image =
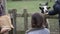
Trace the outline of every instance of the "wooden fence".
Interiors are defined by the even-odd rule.
[[[27,13],[27,9],[23,9],[24,13],[23,11],[23,14],[17,14],[17,10],[16,9],[12,9],[11,11],[10,9],[8,13],[12,16],[11,17],[12,23],[15,28],[11,30],[9,34],[16,34],[16,17],[24,17],[24,30],[25,32],[28,28],[28,16],[29,18],[32,14],[33,13],[28,14],[30,13]],[[53,19],[58,19],[58,17],[56,16],[49,16],[46,18]],[[60,25],[59,24],[59,26],[60,26]]]

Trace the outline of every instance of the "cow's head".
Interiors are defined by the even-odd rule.
[[[47,13],[50,8],[49,6],[48,8],[48,3],[46,3],[42,5],[41,3],[39,8],[41,11],[41,13]]]

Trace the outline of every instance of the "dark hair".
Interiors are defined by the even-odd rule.
[[[44,23],[46,26],[46,20],[43,14],[41,13],[35,13],[32,15],[32,19],[31,22],[32,28],[39,28],[43,27]]]

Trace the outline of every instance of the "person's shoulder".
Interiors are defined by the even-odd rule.
[[[26,33],[30,32],[32,29],[31,27],[30,29],[26,30]]]
[[[47,28],[44,28],[45,31],[49,32],[51,31]]]
[[[60,8],[60,4],[58,4],[54,7],[57,8],[59,9]]]

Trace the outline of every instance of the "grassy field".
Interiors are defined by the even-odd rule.
[[[39,12],[41,10],[39,9],[39,5],[40,3],[45,3],[46,1],[14,1],[14,2],[10,1],[7,2],[7,10],[9,10],[9,9],[17,9],[17,13],[20,13],[20,14],[23,13],[23,9],[25,9],[26,8],[28,12],[28,13],[35,13],[35,12]],[[50,22],[49,22],[51,26],[50,26],[50,29],[53,33],[56,32],[58,29],[57,27],[58,27],[58,20],[55,19],[49,19]],[[17,29],[18,31],[24,30],[24,20],[23,20],[24,18],[23,17],[17,17]],[[52,6],[54,4],[54,2],[49,2],[49,5],[52,8]],[[31,21],[31,18],[28,19],[28,24],[30,24]],[[20,32],[18,32],[20,34]],[[53,31],[55,31],[53,32]],[[22,33],[22,32],[21,33]]]
[[[24,12],[23,11],[23,10],[25,7],[28,11],[29,12],[31,13],[39,11],[39,4],[41,3],[45,3],[47,1],[17,1],[13,2],[11,1],[7,3],[7,8],[10,9],[17,9],[18,13]],[[49,6],[52,6],[53,4],[53,2],[51,2],[50,1]]]

